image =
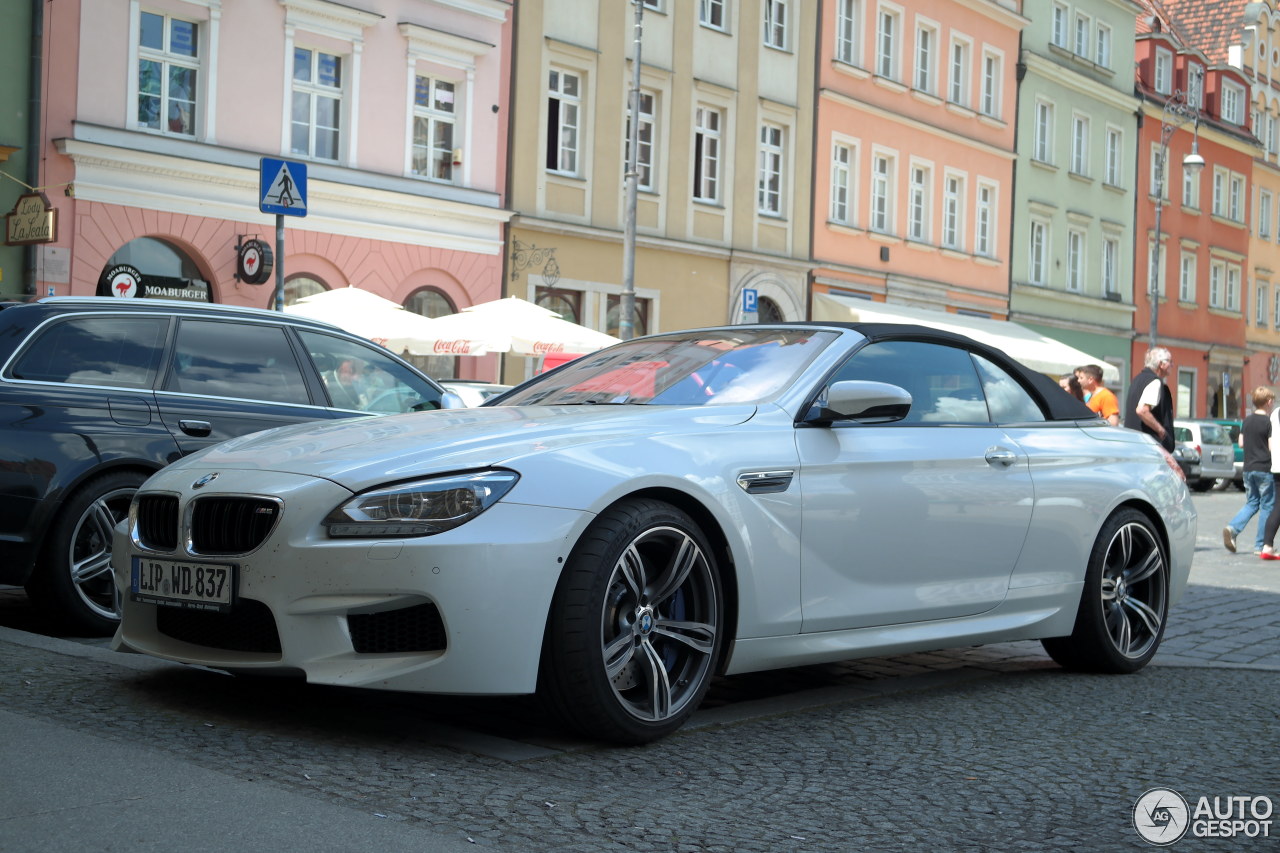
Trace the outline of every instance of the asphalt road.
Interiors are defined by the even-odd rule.
[[[573,851],[1117,850],[1147,847],[1132,825],[1135,802],[1149,789],[1168,788],[1197,803],[1280,805],[1280,564],[1224,550],[1220,530],[1243,501],[1238,491],[1195,496],[1202,517],[1191,588],[1171,614],[1164,644],[1153,666],[1133,676],[1087,676],[1061,672],[1033,642],[961,649],[722,679],[688,727],[658,744],[626,750],[567,738],[550,726],[530,699],[471,700],[348,691],[273,681],[248,681],[108,651],[100,642],[43,636],[18,590],[0,596],[0,850],[330,850],[547,849]],[[1278,849],[1280,813],[1249,827],[1242,823],[1232,838],[1183,837],[1177,849]],[[1233,827],[1201,821],[1200,830],[1224,832]],[[1239,540],[1252,545],[1252,525]]]

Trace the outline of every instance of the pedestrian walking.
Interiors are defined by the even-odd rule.
[[[1146,353],[1144,369],[1134,377],[1128,394],[1124,416],[1124,426],[1150,435],[1170,453],[1174,451],[1173,424],[1173,404],[1172,395],[1165,381],[1172,367],[1172,353],[1165,347],[1153,347]]]
[[[1270,445],[1273,428],[1271,416],[1275,394],[1266,386],[1260,386],[1251,393],[1254,411],[1243,420],[1238,442],[1244,451],[1243,478],[1246,494],[1245,504],[1223,529],[1224,546],[1234,554],[1237,550],[1237,538],[1254,515],[1258,515],[1255,554],[1263,554],[1266,540],[1266,527],[1274,506],[1275,480],[1272,470],[1272,456]]]
[[[1120,426],[1120,411],[1117,396],[1104,385],[1102,366],[1095,364],[1087,364],[1076,369],[1075,374],[1085,393],[1085,402],[1088,407],[1113,426]]]
[[[1075,374],[1066,374],[1061,377],[1059,381],[1060,386],[1065,391],[1081,401],[1085,401],[1084,391],[1081,383]]]

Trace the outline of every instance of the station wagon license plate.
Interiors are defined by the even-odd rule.
[[[203,610],[223,611],[231,609],[237,565],[190,562],[148,558],[134,556],[132,560],[131,601]]]

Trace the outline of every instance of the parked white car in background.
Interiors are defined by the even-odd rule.
[[[1066,668],[1110,672],[1137,671],[1156,654],[1169,610],[1186,585],[1195,540],[1196,513],[1175,460],[1142,433],[1108,427],[1052,381],[967,338],[911,325],[807,324],[693,330],[627,341],[536,377],[493,406],[281,429],[231,441],[170,465],[143,485],[116,536],[115,578],[124,602],[115,648],[241,673],[302,673],[312,682],[393,690],[471,694],[542,693],[567,725],[591,737],[626,743],[648,742],[675,730],[697,708],[713,675],[1034,637]]]

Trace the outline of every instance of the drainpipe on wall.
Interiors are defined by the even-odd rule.
[[[43,4],[44,0],[31,0],[31,21],[29,91],[26,175],[26,184],[31,187],[39,186],[42,105]],[[29,295],[36,294],[37,248],[34,244],[26,246],[24,251],[23,292]]]

